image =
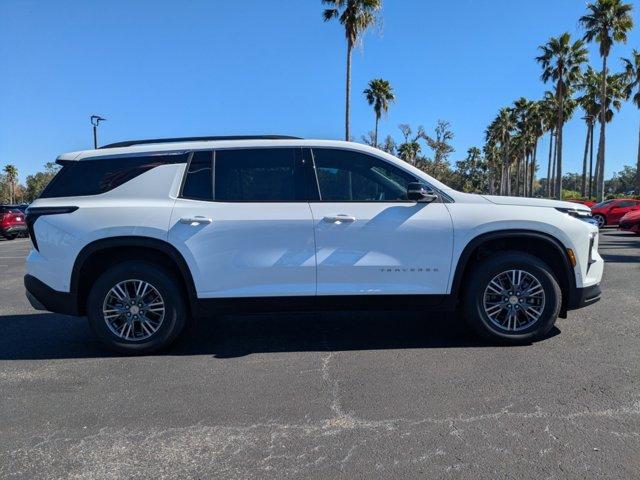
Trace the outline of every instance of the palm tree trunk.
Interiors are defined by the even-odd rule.
[[[557,150],[558,140],[557,131],[556,133],[556,140],[554,144],[553,157],[552,166],[552,170],[551,174],[552,178],[551,187],[551,193],[550,197],[555,197],[556,185],[555,181],[556,177],[556,172]]]
[[[521,159],[519,156],[516,163],[515,182],[515,192],[516,196],[520,196],[520,177],[521,163]]]
[[[556,161],[555,198],[562,201],[562,154],[564,110],[564,98],[563,85],[559,80],[557,89],[558,103],[559,107],[558,109],[556,151],[557,160]]]
[[[535,142],[532,156],[531,161],[530,175],[529,182],[529,196],[532,197],[534,196],[533,188],[536,170],[537,156],[538,139],[537,137]]]
[[[601,95],[600,126],[600,133],[598,149],[598,159],[597,161],[600,166],[599,169],[600,175],[598,176],[597,189],[597,198],[598,202],[603,201],[604,191],[604,181],[605,159],[606,118],[605,116],[606,108],[607,80],[607,57],[603,55],[603,75]]]
[[[640,195],[640,128],[639,130],[639,140],[638,144],[637,161],[636,181],[635,182],[635,195],[638,196]]]
[[[589,199],[593,198],[593,157],[594,137],[593,132],[594,134],[594,120],[595,119],[591,118],[589,126],[590,148],[589,146],[590,154],[589,152],[590,157],[589,176]]]
[[[551,179],[551,167],[552,163],[553,147],[554,143],[553,140],[554,136],[554,132],[553,127],[550,131],[549,149],[547,174],[546,197],[550,197],[551,189],[550,191]]]
[[[345,140],[348,141],[350,140],[350,102],[351,80],[351,64],[352,50],[353,46],[350,40],[347,40],[348,43],[347,48],[347,52],[346,91],[345,114]]]
[[[587,162],[589,145],[590,135],[590,131],[589,124],[587,124],[587,134],[585,142],[583,161],[582,181],[581,188],[581,194],[582,198],[586,198],[587,188]]]
[[[374,139],[374,147],[377,148],[378,146],[378,130],[379,116],[376,112],[375,115],[375,120]]]

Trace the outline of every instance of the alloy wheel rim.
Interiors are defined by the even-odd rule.
[[[535,276],[525,270],[514,269],[499,273],[491,279],[484,291],[483,302],[484,311],[491,323],[501,329],[510,332],[517,332],[528,328],[539,321],[544,310],[545,304],[545,293],[541,283]]]
[[[604,219],[601,215],[596,215],[595,218],[598,224],[599,229],[600,228],[604,227],[605,220]]]
[[[103,318],[110,331],[118,338],[129,341],[140,341],[147,340],[156,333],[162,324],[165,316],[165,302],[159,291],[151,283],[137,279],[130,279],[119,282],[111,288],[105,297],[103,304]]]

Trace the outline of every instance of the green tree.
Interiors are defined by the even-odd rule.
[[[612,45],[616,42],[622,42],[626,43],[628,31],[632,29],[633,23],[631,15],[632,5],[624,3],[620,0],[597,0],[587,5],[588,13],[580,18],[580,22],[585,30],[584,39],[589,42],[596,41],[599,45],[599,51],[602,61],[600,100],[600,134],[598,146],[598,154],[596,167],[597,187],[597,198],[599,202],[603,199],[604,189],[606,122],[605,116],[606,112],[607,84],[608,76],[607,61]]]
[[[487,161],[483,158],[481,150],[476,147],[470,147],[467,152],[467,156],[464,160],[456,162],[456,172],[459,183],[456,187],[462,191],[476,193],[485,193],[488,189],[488,166]]]
[[[31,202],[38,198],[42,191],[56,174],[60,167],[52,162],[50,162],[45,165],[44,171],[27,176],[26,181],[26,201]]]
[[[633,48],[631,59],[623,58],[623,63],[625,68],[625,72],[627,83],[625,92],[627,97],[631,98],[636,107],[640,109],[640,52]],[[640,129],[639,132],[639,136],[636,164],[635,194],[640,195]]]
[[[383,113],[387,113],[391,102],[395,101],[395,96],[389,81],[379,78],[370,81],[367,89],[363,92],[370,106],[373,106],[375,117],[375,126],[373,138],[374,145],[378,146],[378,126],[380,118]]]
[[[16,167],[11,164],[7,164],[3,170],[6,176],[7,183],[9,184],[10,190],[10,202],[11,204],[15,203],[16,183],[18,175],[18,171]]]
[[[351,82],[351,66],[352,50],[358,43],[367,29],[376,23],[376,14],[380,9],[382,4],[382,0],[322,0],[322,4],[328,6],[323,12],[324,22],[336,19],[344,26],[347,43],[346,81],[345,124],[345,140],[350,141],[350,104]]]
[[[564,113],[564,104],[571,96],[571,90],[581,77],[581,67],[587,60],[587,51],[581,39],[571,44],[571,36],[566,32],[558,37],[553,37],[545,44],[539,47],[542,54],[535,59],[541,64],[543,71],[541,78],[545,83],[551,80],[555,83],[555,95],[557,100],[556,137],[556,181],[555,190],[556,198],[562,199],[562,164],[563,128],[565,120]]]
[[[426,137],[423,126],[419,126],[415,134],[413,132],[411,128],[408,124],[400,124],[399,127],[403,136],[403,142],[397,146],[397,153],[400,158],[410,164],[416,166],[419,154],[421,153],[421,146],[418,140],[427,138]]]
[[[580,191],[583,198],[591,198],[593,193],[592,189],[593,179],[593,137],[595,122],[600,112],[599,99],[599,94],[600,84],[598,75],[590,65],[584,74],[579,87],[583,94],[576,99],[583,111],[587,129],[583,159],[583,167],[581,187]],[[587,179],[587,163],[588,157],[590,157],[588,169],[588,182]]]

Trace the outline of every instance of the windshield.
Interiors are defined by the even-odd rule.
[[[614,200],[607,200],[596,204],[591,207],[592,209],[596,209],[601,208],[608,204],[612,202]]]

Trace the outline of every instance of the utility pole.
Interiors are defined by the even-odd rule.
[[[90,119],[92,126],[93,131],[94,149],[98,149],[97,142],[97,128],[99,124],[101,121],[105,121],[106,119],[100,116],[96,115],[91,115]]]

